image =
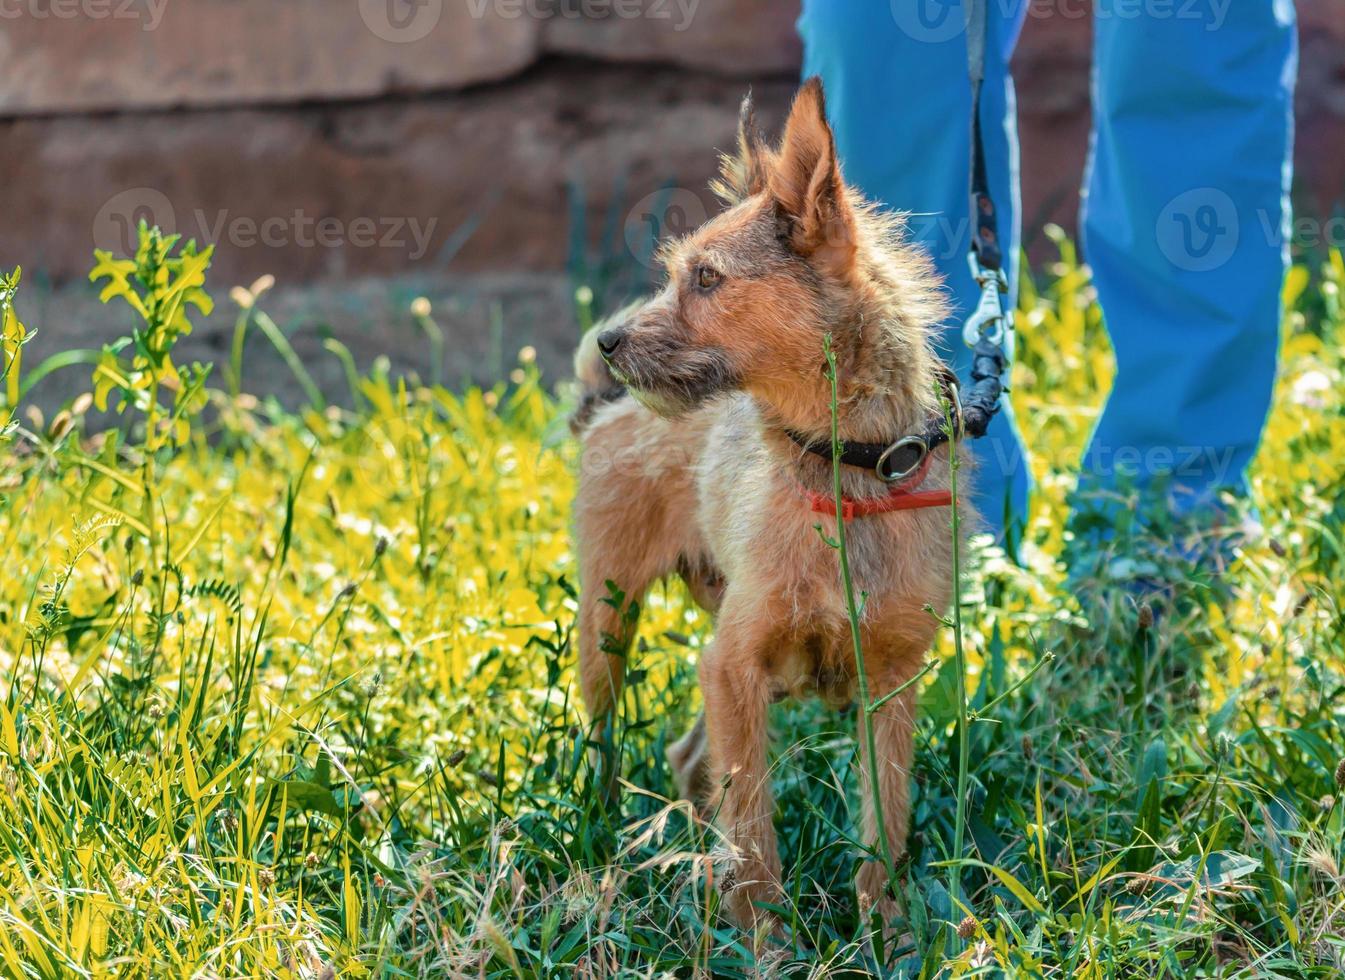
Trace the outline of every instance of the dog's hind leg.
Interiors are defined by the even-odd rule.
[[[600,726],[614,712],[623,688],[627,654],[638,625],[638,610],[647,589],[655,576],[638,569],[624,575],[618,570],[597,568],[597,561],[581,560],[581,586],[579,618],[580,678],[581,691],[591,719]]]
[[[697,605],[713,616],[717,613],[721,604],[726,584],[723,575],[707,556],[684,556],[679,557],[678,571]]]
[[[602,748],[598,754],[604,791],[609,798],[614,794],[620,766],[616,751],[611,741],[624,683],[628,653],[638,625],[638,608],[659,570],[633,562],[624,564],[608,560],[611,556],[600,553],[584,553],[580,558],[579,661],[580,688],[592,725],[591,736]]]
[[[878,788],[877,801],[881,809],[888,853],[896,865],[905,857],[909,815],[909,786],[913,755],[913,733],[916,692],[912,687],[884,704],[872,716]],[[901,912],[900,903],[883,861],[871,858],[861,865],[854,882],[861,904],[878,910],[886,935],[893,920]],[[858,731],[863,841],[878,854],[882,853],[871,781],[862,708],[856,713],[862,730]],[[911,671],[878,673],[875,677],[876,687],[872,696],[879,697],[909,679]]]
[[[575,528],[579,551],[579,675],[581,691],[592,725],[592,739],[600,745],[601,778],[608,798],[613,797],[620,768],[618,746],[613,745],[614,721],[620,709],[629,651],[637,629],[639,608],[652,582],[674,571],[682,546],[675,516],[660,498],[658,485],[637,478],[639,474],[604,474],[601,482],[584,472],[575,510]]]
[[[679,739],[667,748],[666,755],[673,772],[680,798],[692,801],[699,809],[704,809],[709,800],[711,785],[709,748],[707,739],[705,714],[702,710],[691,728]]]
[[[586,434],[574,515],[579,564],[579,667],[581,691],[593,724],[593,738],[603,746],[603,777],[609,797],[615,789],[619,765],[612,722],[620,708],[627,655],[637,627],[638,607],[653,582],[678,570],[680,556],[702,554],[695,518],[694,468],[695,426],[674,429],[630,401],[609,405],[596,416]],[[715,591],[707,584],[703,595],[712,599]]]
[[[710,796],[710,763],[705,714],[702,709],[689,731],[667,748],[666,756],[673,771],[680,798],[691,801],[699,808],[704,808]],[[707,556],[691,557],[683,555],[679,561],[678,571],[697,605],[714,616],[722,603],[726,583],[722,574]]]
[[[762,645],[767,642],[761,622],[739,622],[721,626],[718,635],[701,656],[699,674],[705,702],[706,735],[710,754],[710,784],[714,798],[711,805],[732,854],[732,869],[722,882],[727,910],[736,923],[745,928],[779,928],[773,916],[760,905],[779,901],[781,867],[773,821],[773,806],[767,761],[767,712],[771,689],[759,662]]]

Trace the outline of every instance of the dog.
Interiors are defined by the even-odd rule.
[[[947,310],[941,284],[927,255],[906,241],[902,216],[879,210],[844,182],[819,80],[812,78],[795,95],[779,145],[767,145],[754,123],[750,95],[741,106],[736,152],[724,155],[713,189],[726,205],[721,213],[660,252],[668,280],[657,294],[590,331],[575,356],[584,398],[573,424],[583,443],[574,518],[580,577],[580,686],[599,742],[621,697],[624,661],[636,625],[610,594],[608,582],[637,602],[656,579],[680,574],[697,602],[715,616],[715,634],[697,663],[704,713],[668,754],[681,792],[714,814],[735,863],[722,887],[726,912],[744,928],[774,921],[759,908],[782,897],[767,756],[767,707],[779,698],[817,695],[845,703],[857,693],[857,667],[838,555],[818,531],[834,536],[831,388],[823,346],[829,334],[837,368],[839,437],[845,447],[890,446],[941,416],[943,368],[930,343]],[[926,608],[947,609],[953,593],[949,449],[936,447],[897,488],[870,466],[842,465],[842,509],[855,596],[864,594],[860,627],[871,701],[898,688],[920,670],[940,623]],[[874,750],[887,851],[896,860],[905,853],[916,691],[910,687],[874,711]],[[855,885],[862,904],[879,907],[888,921],[899,911],[884,862],[870,856],[859,865]],[[866,739],[861,737],[862,833],[875,854],[882,852],[868,774]],[[919,506],[888,505],[904,494],[922,501]],[[964,528],[975,518],[965,502],[958,501]]]

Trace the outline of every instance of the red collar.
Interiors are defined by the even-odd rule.
[[[948,506],[952,503],[951,490],[936,490],[920,491],[916,489],[926,478],[933,458],[930,453],[911,477],[890,489],[888,494],[881,497],[854,499],[843,496],[841,500],[841,516],[846,523],[856,518],[898,511]],[[797,484],[800,494],[808,501],[813,512],[832,516],[836,515],[835,495],[811,490]]]

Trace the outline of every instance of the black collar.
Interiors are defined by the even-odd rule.
[[[914,473],[931,451],[949,441],[943,416],[939,415],[930,418],[919,431],[898,437],[890,442],[875,443],[861,442],[841,442],[840,463],[874,472],[882,480],[890,483],[902,480]],[[956,378],[945,366],[941,371],[940,380],[945,396],[953,406],[954,430],[961,434],[963,422]],[[830,439],[816,440],[787,428],[786,434],[803,449],[829,461],[834,457]]]
[[[941,419],[936,423],[932,421],[920,432],[901,437],[890,443],[841,442],[840,463],[874,472],[884,482],[898,482],[914,473],[930,452],[949,440]],[[803,449],[829,461],[834,457],[830,441],[820,442],[791,430],[786,430],[787,435]]]

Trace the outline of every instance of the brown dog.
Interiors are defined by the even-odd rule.
[[[946,313],[938,282],[927,257],[903,242],[900,218],[876,210],[843,182],[819,82],[814,78],[796,96],[779,148],[768,147],[755,132],[748,100],[744,100],[737,154],[723,161],[723,179],[714,185],[728,209],[663,253],[669,281],[655,297],[590,333],[576,358],[586,393],[580,485],[575,508],[581,575],[580,664],[583,697],[599,731],[620,697],[625,655],[634,626],[609,599],[608,580],[636,601],[657,578],[677,573],[687,580],[697,601],[716,614],[716,635],[698,663],[705,712],[692,731],[668,752],[684,793],[705,796],[738,860],[725,892],[727,909],[741,925],[758,921],[757,903],[779,899],[779,866],[767,765],[766,707],[781,696],[815,693],[843,702],[853,695],[857,672],[837,554],[815,528],[835,534],[830,459],[802,445],[830,446],[831,410],[822,341],[830,333],[838,364],[840,437],[844,443],[892,444],[938,417],[940,364],[930,348],[930,331]],[[951,596],[951,541],[947,503],[896,510],[894,488],[873,470],[844,465],[843,491],[858,513],[846,524],[855,591],[867,594],[860,626],[872,699],[912,678],[930,647],[939,623],[923,607],[946,608]],[[874,715],[879,791],[891,854],[905,853],[915,690],[891,699]],[[861,899],[895,913],[883,864],[869,860],[855,879]],[[933,451],[914,478],[922,494],[949,487],[947,447]],[[877,845],[865,759],[863,833]]]

